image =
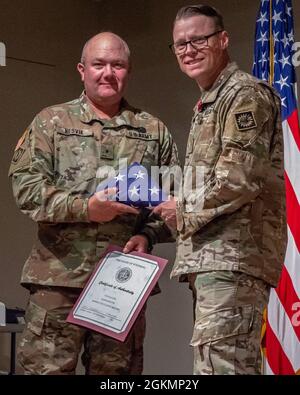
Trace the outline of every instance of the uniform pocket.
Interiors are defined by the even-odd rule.
[[[124,130],[120,132],[110,131],[110,137],[113,141],[114,149],[114,158],[126,158],[129,164],[135,162],[143,164],[144,166],[148,164],[158,163],[159,146],[159,142],[158,137],[152,134],[146,133],[140,133],[136,131],[132,130]],[[105,142],[105,136],[104,139]]]
[[[195,323],[193,335],[190,345],[197,346],[223,339],[248,333],[250,332],[253,324],[254,312],[254,307],[251,303],[247,305],[231,307],[222,309],[201,317]]]
[[[98,167],[99,157],[99,151],[98,144],[91,130],[81,130],[73,129],[57,128],[55,136],[55,142],[54,165],[57,180],[57,185],[61,187],[71,187],[75,185],[77,186],[80,182],[94,178]],[[81,190],[85,190],[83,186]]]
[[[39,336],[41,336],[46,316],[47,312],[47,310],[30,301],[27,309],[25,318],[27,325],[28,330]]]
[[[128,162],[128,164],[130,164],[134,162],[141,163],[146,149],[146,142],[144,141],[124,136],[119,142],[118,147],[117,146],[118,154],[117,153],[116,157],[124,158],[127,158]]]

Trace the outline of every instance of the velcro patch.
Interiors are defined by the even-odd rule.
[[[24,142],[26,137],[27,137],[28,133],[28,130],[25,130],[25,131],[21,137],[18,141],[17,146],[16,145],[15,151],[16,151],[21,147]]]
[[[88,137],[93,136],[93,131],[91,130],[83,130],[72,128],[60,128],[56,131],[60,134],[67,136],[73,136],[73,135],[77,136]]]
[[[242,130],[241,131],[252,129],[257,127],[257,124],[254,115],[252,111],[247,111],[245,112],[235,113],[235,119],[238,130]]]
[[[144,140],[148,141],[157,140],[158,138],[153,136],[152,134],[142,132],[132,131],[134,130],[129,130],[127,131],[126,132],[126,136],[130,138]]]
[[[18,163],[21,158],[23,155],[25,151],[25,149],[21,148],[19,148],[15,150],[12,161],[14,164]]]
[[[106,159],[113,160],[114,158],[114,147],[113,145],[103,144],[101,147],[101,153],[100,155],[101,159]]]

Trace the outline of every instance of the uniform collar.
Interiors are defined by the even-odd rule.
[[[97,121],[103,124],[110,123],[114,123],[115,118],[117,117],[117,118],[127,110],[132,111],[132,108],[125,99],[122,99],[119,113],[114,116],[111,120],[103,119],[100,118],[95,112],[87,99],[85,92],[83,91],[79,98],[80,106],[80,119],[83,123],[87,123],[88,124],[94,121]]]
[[[201,108],[203,104],[207,104],[215,102],[219,92],[223,86],[228,80],[231,76],[238,68],[237,64],[235,62],[231,62],[225,67],[219,75],[212,87],[207,91],[203,90],[201,90],[201,94],[200,98],[195,107],[194,110],[196,113],[201,111]]]

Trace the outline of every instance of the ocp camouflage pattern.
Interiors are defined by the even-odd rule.
[[[180,234],[177,249],[177,257],[172,276],[180,276],[189,273],[216,270],[240,271],[261,279],[276,287],[283,263],[286,243],[285,198],[283,158],[283,138],[280,113],[280,99],[272,88],[267,84],[238,69],[234,62],[226,67],[210,91],[201,91],[201,102],[196,106],[188,142],[185,166],[201,166],[204,176],[203,190],[198,193],[196,202],[179,201],[177,215]]]
[[[171,166],[178,163],[176,146],[168,130],[160,120],[145,112],[131,107],[123,99],[120,113],[110,120],[102,120],[97,117],[82,93],[79,99],[44,109],[35,118],[26,131],[16,149],[9,172],[12,182],[14,196],[21,211],[38,223],[38,237],[25,264],[22,275],[22,284],[37,284],[76,287],[83,287],[103,252],[109,244],[124,245],[132,235],[142,232],[148,235],[152,243],[169,240],[170,233],[165,225],[153,215],[149,219],[143,210],[139,216],[131,215],[123,215],[108,223],[89,223],[87,209],[88,198],[96,191],[97,184],[103,179],[97,177],[97,170],[107,166],[117,168],[119,159],[128,159],[128,165],[137,161],[149,169],[151,165],[164,166]]]

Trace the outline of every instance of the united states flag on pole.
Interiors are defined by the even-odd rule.
[[[283,269],[279,285],[276,290],[272,289],[268,306],[265,338],[266,356],[266,374],[278,375],[283,374],[295,375],[300,373],[300,204],[300,135],[296,93],[296,76],[293,61],[297,61],[295,56],[293,60],[294,30],[292,4],[292,0],[261,0],[259,15],[256,24],[255,60],[253,70],[254,75],[261,79],[268,81],[274,86],[281,96],[283,129],[284,137],[285,168],[287,203],[288,245]]]

